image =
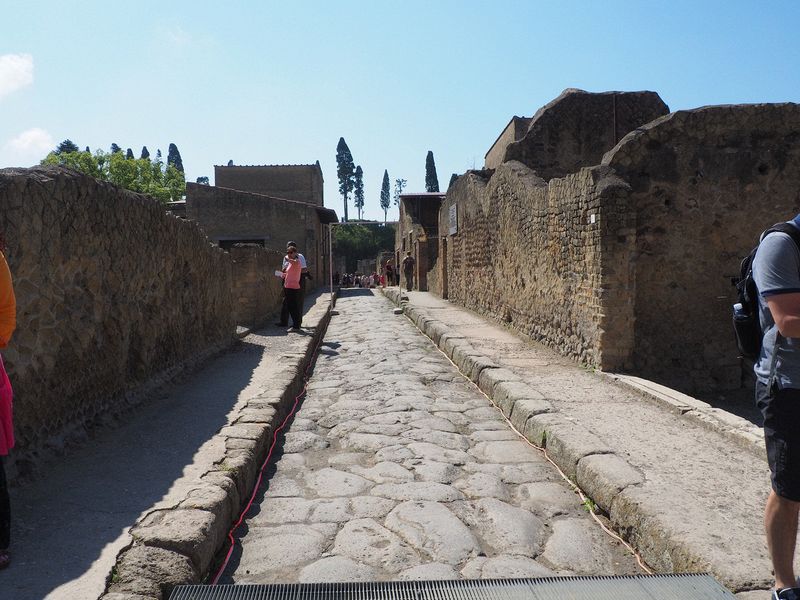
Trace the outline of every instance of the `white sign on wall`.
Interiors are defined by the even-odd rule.
[[[457,204],[452,204],[449,208],[449,235],[455,235],[457,232]]]

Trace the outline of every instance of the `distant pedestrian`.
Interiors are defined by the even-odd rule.
[[[392,286],[394,283],[394,271],[391,259],[386,261],[385,270],[385,278],[387,286]]]
[[[12,411],[12,400],[13,392],[0,356],[0,569],[6,568],[10,562],[10,501],[3,459],[14,446],[14,441]],[[4,255],[4,245],[0,239],[0,348],[6,348],[16,327],[16,307],[15,298],[10,271]]]
[[[763,345],[754,368],[756,379],[756,401],[764,417],[764,436],[771,476],[771,490],[765,507],[765,525],[767,542],[773,565],[776,587],[772,595],[773,600],[800,600],[800,593],[793,566],[800,508],[800,377],[800,251],[790,235],[782,232],[771,232],[761,239],[753,264],[753,276],[758,290],[759,316],[763,331]],[[788,223],[800,229],[800,214]]]
[[[411,291],[413,287],[413,278],[414,272],[415,260],[412,256],[409,250],[402,262],[402,266],[404,273],[406,281],[406,287],[407,291]]]
[[[283,279],[284,295],[282,313],[285,311],[287,315],[291,316],[292,322],[292,329],[297,330],[301,328],[302,322],[302,292],[301,288],[302,268],[296,247],[290,245],[284,258],[283,275]]]
[[[297,245],[293,240],[287,243],[287,256],[289,247],[295,247],[296,257],[299,261],[301,267],[300,292],[299,304],[301,312],[303,310],[306,286],[306,280],[311,278],[310,274],[308,271],[306,259],[301,253],[297,252]],[[281,307],[280,320],[278,326],[284,327],[288,326],[289,314],[286,302],[283,302]],[[285,272],[288,265],[286,255],[283,260],[282,270]]]

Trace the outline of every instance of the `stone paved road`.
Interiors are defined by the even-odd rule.
[[[240,545],[220,583],[252,583],[464,578],[531,577],[577,574],[633,574],[639,572],[632,556],[602,531],[581,506],[579,499],[540,452],[519,438],[489,401],[402,315],[393,315],[391,302],[367,290],[351,290],[336,303],[339,315],[332,318],[305,400],[286,436],[283,454],[240,534]]]

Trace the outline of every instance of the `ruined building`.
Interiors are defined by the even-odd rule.
[[[800,212],[800,106],[791,103],[708,107],[671,112],[654,92],[596,94],[570,89],[537,112],[520,138],[512,121],[487,155],[487,169],[467,172],[452,185],[439,209],[438,250],[426,278],[431,291],[497,319],[581,362],[609,371],[632,371],[689,393],[699,394],[740,387],[744,371],[731,333],[730,312],[736,293],[730,282],[763,228]]]

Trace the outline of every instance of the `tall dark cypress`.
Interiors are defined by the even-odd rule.
[[[167,163],[168,166],[171,165],[175,167],[179,172],[183,173],[184,169],[180,153],[177,147],[174,143],[170,143],[168,150]]]
[[[343,137],[340,137],[337,147],[336,162],[337,160],[337,174],[339,182],[339,191],[342,195],[344,203],[344,221],[348,221],[348,201],[350,192],[354,189],[355,181],[355,168],[352,155]]]
[[[426,168],[425,183],[427,192],[439,192],[439,186],[434,157],[432,151],[428,151],[426,159]]]

